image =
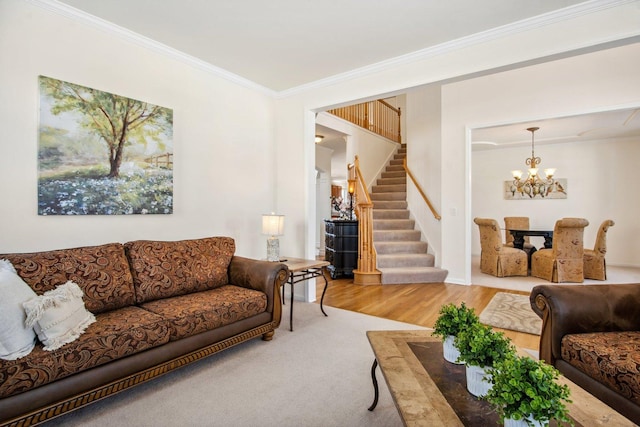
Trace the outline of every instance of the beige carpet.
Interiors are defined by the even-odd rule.
[[[530,304],[528,295],[523,295],[499,292],[495,295],[479,316],[481,323],[499,328],[518,331],[536,335],[540,334],[542,324],[542,320],[533,311]]]
[[[472,273],[471,282],[473,285],[519,291],[530,292],[535,285],[542,284],[552,284],[551,282],[531,276],[497,277],[480,272],[480,256],[472,256]],[[607,264],[607,281],[602,281],[585,279],[584,283],[554,283],[553,286],[599,285],[622,283],[640,283],[640,268],[634,267],[614,266]]]
[[[419,326],[384,319],[325,306],[328,317],[322,315],[319,304],[296,301],[294,307],[294,331],[290,332],[288,326],[288,301],[283,322],[271,342],[254,339],[79,410],[51,421],[46,427],[179,427],[325,427],[330,426],[369,427],[399,427],[403,425],[379,368],[377,374],[380,387],[380,400],[374,412],[367,411],[374,395],[370,371],[374,356],[366,336],[368,330],[426,329]]]

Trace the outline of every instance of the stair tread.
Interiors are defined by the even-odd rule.
[[[401,267],[397,268],[394,267],[390,268],[380,268],[382,285],[389,284],[423,283],[443,283],[448,274],[447,270],[436,267]]]
[[[378,269],[382,272],[387,272],[391,273],[398,272],[410,272],[431,271],[447,271],[437,267],[432,266],[428,267],[422,267],[418,266],[416,267],[383,267]]]
[[[428,244],[420,240],[423,233],[419,230],[415,230],[415,220],[410,218],[410,212],[407,208],[407,179],[403,164],[406,157],[406,144],[402,144],[398,149],[392,160],[390,160],[381,176],[372,187],[371,196],[373,204],[373,243],[377,253],[377,268],[382,274],[381,280],[383,284],[420,283],[428,283],[443,282],[447,275],[447,271],[433,266],[435,259],[434,255],[427,252]]]
[[[377,258],[388,258],[386,259],[393,258],[425,258],[423,257],[430,258],[434,256],[432,254],[424,253],[392,253],[390,254],[378,254]]]

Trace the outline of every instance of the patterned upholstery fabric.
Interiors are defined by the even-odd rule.
[[[126,253],[130,260],[136,294],[136,301],[140,303],[216,288],[228,283],[228,267],[235,251],[235,243],[232,238],[224,237],[213,237],[209,238],[169,242],[157,241],[146,241],[142,240],[125,243]]]
[[[83,291],[85,305],[88,310],[95,314],[124,307],[134,304],[135,297],[133,287],[133,283],[128,261],[125,255],[123,246],[117,242],[98,246],[86,247],[31,253],[0,255],[0,259],[6,259],[11,262],[22,279],[39,295],[65,283],[70,280],[78,284]]]
[[[587,375],[639,405],[640,405],[640,332],[600,332],[596,333],[573,334],[565,335],[562,340],[562,358],[567,362]]]
[[[530,228],[530,224],[529,217],[504,217],[505,227],[505,246],[513,247],[514,238],[509,229],[521,229],[526,230]],[[524,247],[533,247],[530,242],[530,237],[525,235],[524,240]]]
[[[481,253],[481,259],[480,268],[483,273],[490,274],[498,277],[515,276],[527,276],[528,264],[526,252],[522,250],[508,247],[503,245],[499,225],[495,219],[474,218],[474,222],[479,226],[480,233]]]
[[[169,332],[166,321],[157,315],[137,307],[128,307],[96,315],[97,321],[88,327],[85,333],[76,340],[54,351],[43,350],[42,344],[38,344],[30,354],[26,357],[12,361],[0,360],[0,397],[17,394],[122,357],[130,355],[169,342]]]
[[[167,319],[172,341],[230,324],[266,311],[267,301],[266,295],[262,292],[231,285],[226,285],[217,289],[179,296],[171,298],[144,303],[141,307],[159,315],[163,318]]]
[[[531,263],[531,275],[553,282],[584,282],[583,263],[583,241],[584,227],[588,226],[589,222],[585,219],[579,218],[564,218],[557,221],[554,228],[552,249],[541,249],[533,253]]]
[[[606,251],[606,235],[608,228],[616,224],[611,220],[605,220],[601,225],[598,231],[596,238],[594,249],[584,249],[584,277],[589,279],[602,280],[606,280],[606,263],[605,259]]]

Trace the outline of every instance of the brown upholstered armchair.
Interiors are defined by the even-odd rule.
[[[554,285],[537,285],[531,290],[530,301],[532,308],[542,319],[543,323],[540,338],[539,354],[541,359],[554,366],[569,379],[640,426],[640,383],[637,378],[640,367],[638,336],[640,329],[640,284],[631,284],[610,284],[558,286]]]
[[[583,257],[584,252],[583,241],[584,227],[588,226],[589,222],[585,219],[579,218],[564,218],[557,221],[554,228],[553,243],[551,249],[540,249],[532,255],[531,264],[531,275],[540,278],[553,282],[584,282]]]
[[[479,227],[481,248],[481,259],[480,266],[481,272],[499,277],[514,276],[527,276],[528,265],[527,264],[527,254],[522,250],[505,246],[503,244],[499,226],[496,220],[484,218],[475,218],[474,221]]]
[[[606,249],[606,235],[608,228],[616,224],[611,220],[605,220],[601,225],[598,231],[595,242],[594,249],[584,249],[584,277],[587,279],[606,280],[606,263],[605,259]]]

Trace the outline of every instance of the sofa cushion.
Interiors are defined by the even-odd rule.
[[[84,334],[75,341],[53,351],[45,351],[41,345],[37,345],[27,357],[12,361],[0,360],[0,397],[17,394],[91,368],[169,342],[168,329],[164,320],[155,314],[137,307],[126,307],[120,309],[96,315],[97,321],[88,327]]]
[[[36,296],[35,292],[17,275],[12,265],[6,260],[0,260],[0,359],[14,360],[30,353],[36,344],[36,336],[32,327],[28,327],[25,322],[26,316],[22,303]]]
[[[83,294],[79,286],[71,281],[64,284],[39,296],[35,296],[22,304],[27,316],[26,325],[33,327],[44,346],[44,350],[53,351],[75,340],[85,331],[88,326],[96,321],[95,316],[86,310],[83,300]]]
[[[587,375],[637,404],[640,404],[640,332],[628,332],[603,332],[565,335],[562,340],[562,359]]]
[[[230,324],[266,311],[267,303],[266,295],[262,292],[232,285],[227,285],[216,289],[144,303],[141,307],[157,314],[168,321],[172,341]]]
[[[65,249],[32,253],[12,254],[0,255],[0,259],[4,258],[10,261],[21,278],[39,295],[71,280],[80,286],[84,294],[85,305],[88,310],[95,314],[135,304],[132,276],[122,244],[113,243],[96,246]]]
[[[136,301],[140,303],[212,289],[219,287],[228,283],[228,267],[235,251],[235,244],[233,238],[223,237],[210,237],[210,238],[176,241],[154,241],[142,240],[125,243],[126,253],[130,261],[136,295]]]

